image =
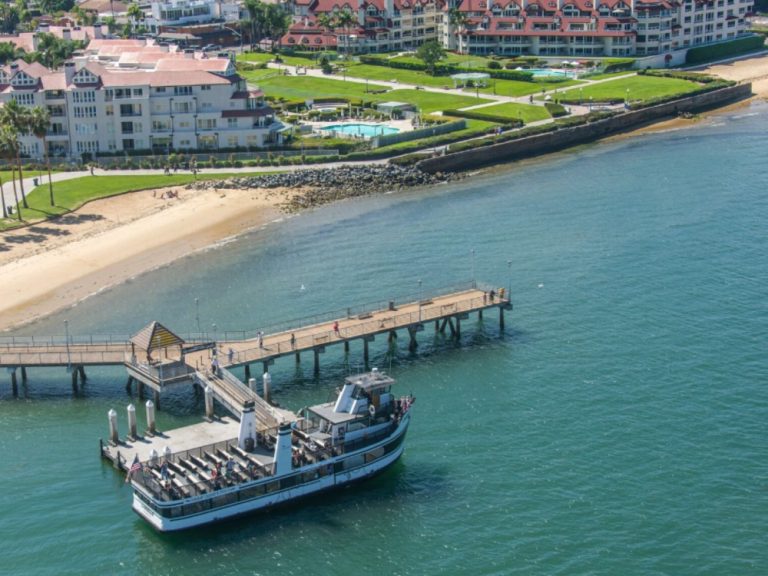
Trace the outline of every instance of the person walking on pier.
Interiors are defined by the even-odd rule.
[[[336,336],[340,336],[339,325],[338,321],[335,321],[333,325],[333,329]]]
[[[230,347],[228,350],[228,363],[231,364],[233,363],[234,357],[234,352],[233,348]]]
[[[296,339],[295,337],[295,333],[292,333],[291,336],[290,340],[290,344],[292,349],[295,348]]]

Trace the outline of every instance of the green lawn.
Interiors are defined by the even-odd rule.
[[[523,120],[526,124],[528,123],[551,118],[549,112],[542,106],[512,103],[502,103],[497,105],[480,108],[473,111],[480,114],[486,114],[514,119],[518,118]]]
[[[282,97],[291,100],[303,100],[321,97],[336,97],[374,101],[399,101],[411,103],[419,107],[422,113],[430,113],[444,109],[459,108],[489,101],[482,98],[478,99],[471,95],[457,96],[449,94],[435,93],[412,89],[393,90],[380,94],[365,93],[366,84],[326,78],[286,76],[276,76],[262,79],[258,83],[266,95],[278,98]],[[368,88],[372,90],[385,89],[385,86],[369,82]]]
[[[632,101],[644,100],[659,97],[684,94],[700,88],[700,84],[690,81],[672,78],[662,78],[640,75],[594,85],[588,85],[578,89],[572,89],[563,93],[562,98],[571,101],[577,101],[582,97],[585,101],[591,97],[595,102],[613,100],[622,100],[626,98]]]
[[[419,107],[420,111],[426,114],[447,109],[459,109],[468,106],[490,102],[489,100],[472,96],[457,96],[450,94],[443,94],[411,89],[404,89],[400,90],[394,90],[385,94],[373,95],[377,101],[398,101],[412,103]]]
[[[381,66],[362,64],[358,64],[349,67],[346,74],[351,77],[366,78],[371,80],[396,81],[408,84],[435,87],[453,87],[453,83],[449,76],[431,76],[421,71],[407,70],[398,69]]]
[[[516,97],[540,93],[543,89],[547,90],[562,89],[582,84],[582,81],[573,80],[569,80],[558,82],[551,82],[543,81],[529,82],[495,79],[490,79],[490,86],[483,88],[479,88],[480,94],[485,93]],[[465,91],[475,92],[475,88],[469,88]]]
[[[38,186],[26,196],[30,208],[21,208],[22,219],[27,222],[38,221],[75,210],[88,201],[113,196],[124,193],[186,184],[195,180],[194,174],[176,174],[168,175],[159,174],[155,175],[84,176],[60,182],[54,182],[55,206],[50,206],[48,184]],[[197,174],[197,180],[218,180],[236,176],[247,176],[267,173],[255,171],[246,173]],[[18,226],[18,219],[0,220],[0,230]]]
[[[274,60],[275,55],[271,53],[261,52],[246,52],[237,56],[237,62],[254,62],[259,63],[266,62],[270,62]],[[316,66],[317,62],[314,60],[309,58],[283,55],[281,53],[280,58],[283,63],[293,66]]]
[[[280,76],[279,70],[271,69],[260,69],[258,70],[251,70],[247,71],[243,70],[238,71],[239,74],[249,82],[256,84],[260,86],[264,79],[270,77],[276,77]]]

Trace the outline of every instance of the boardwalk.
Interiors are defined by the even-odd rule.
[[[12,387],[17,393],[17,371],[21,372],[22,381],[27,380],[27,368],[65,366],[71,372],[73,389],[86,377],[85,366],[124,365],[129,375],[128,386],[134,381],[138,382],[140,395],[145,384],[153,389],[158,403],[160,393],[170,386],[189,383],[212,388],[216,399],[235,414],[245,402],[256,401],[257,409],[268,410],[268,406],[246,385],[229,372],[230,368],[245,367],[246,380],[250,380],[252,364],[260,365],[265,373],[277,358],[294,355],[298,361],[302,353],[313,353],[315,370],[319,372],[321,355],[330,345],[343,345],[348,352],[353,341],[361,341],[366,367],[369,361],[369,343],[382,336],[392,340],[404,331],[408,336],[411,349],[417,348],[417,334],[433,324],[435,331],[449,331],[457,339],[461,334],[461,322],[474,312],[481,316],[485,310],[498,309],[500,326],[504,328],[504,311],[512,307],[505,290],[473,287],[446,291],[404,303],[392,302],[347,309],[345,314],[326,315],[288,324],[263,334],[255,332],[223,333],[220,338],[200,334],[184,339],[155,322],[132,337],[88,338],[43,338],[21,337],[0,339],[0,366],[10,371]]]

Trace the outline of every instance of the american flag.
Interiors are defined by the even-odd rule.
[[[129,482],[133,474],[142,470],[142,466],[137,454],[135,457],[126,477],[126,483]]]

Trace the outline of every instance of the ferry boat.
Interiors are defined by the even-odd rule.
[[[401,456],[410,419],[410,408],[414,401],[412,396],[394,397],[391,391],[392,378],[374,368],[371,372],[347,377],[334,402],[304,408],[294,421],[270,430],[249,434],[248,430],[257,430],[253,409],[242,412],[239,438],[179,453],[169,453],[142,463],[136,460],[130,468],[128,477],[133,488],[133,509],[159,531],[178,531],[208,524],[288,502],[370,477],[391,465]]]

